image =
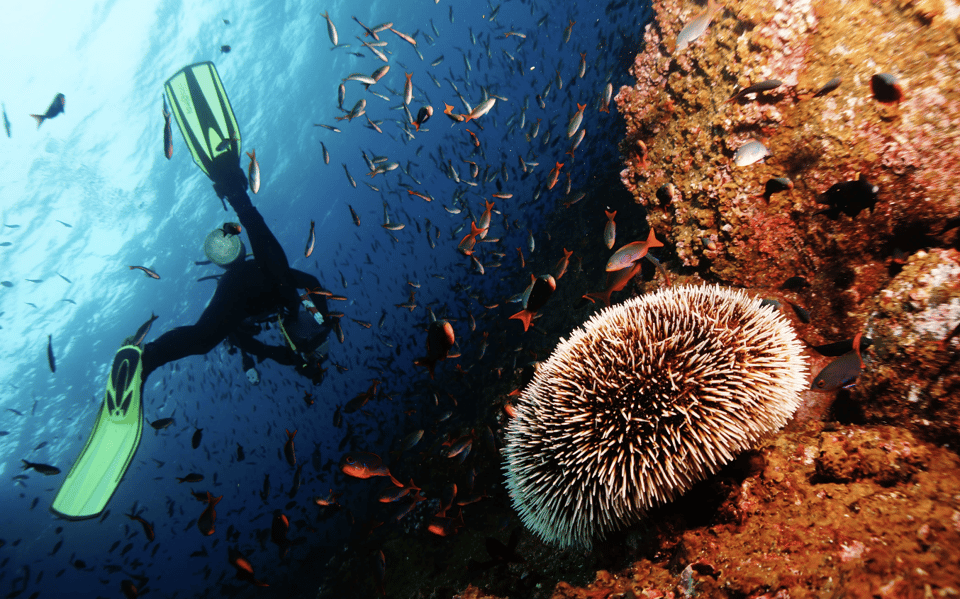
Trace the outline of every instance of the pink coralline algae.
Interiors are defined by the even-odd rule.
[[[630,70],[637,83],[621,88],[615,99],[626,120],[621,179],[627,190],[648,210],[650,225],[675,253],[678,266],[694,267],[702,276],[757,288],[775,288],[792,276],[803,276],[812,283],[803,300],[826,324],[825,336],[838,336],[860,324],[853,316],[859,303],[875,295],[887,281],[894,252],[909,254],[925,247],[948,247],[958,242],[960,203],[960,100],[957,90],[960,50],[957,23],[947,20],[937,2],[863,2],[854,7],[843,1],[733,1],[724,3],[702,36],[678,52],[673,52],[674,40],[684,24],[703,11],[703,4],[666,0],[653,2],[657,18],[645,31],[645,47]],[[822,197],[833,185],[861,177],[878,187],[876,205],[855,215],[826,213]],[[732,164],[735,151],[754,138],[771,151],[767,158],[741,168]],[[879,102],[870,86],[876,74],[888,75],[904,93],[898,102]],[[784,83],[770,91],[726,101],[742,89],[770,78]],[[767,181],[782,177],[790,180],[792,188],[764,195]],[[836,77],[842,81],[836,89],[817,96],[816,92]]]
[[[869,364],[851,392],[855,407],[871,422],[899,422],[925,438],[955,447],[960,446],[960,369],[957,365],[957,357],[960,352],[960,338],[947,338],[960,321],[960,253],[955,250],[933,250],[912,255],[902,270],[877,297],[865,306],[866,318],[865,332],[874,342],[867,355]]]

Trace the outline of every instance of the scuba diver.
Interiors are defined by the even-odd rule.
[[[215,292],[196,324],[177,327],[144,345],[144,341],[155,315],[132,336],[127,338],[115,355],[102,406],[92,432],[51,505],[51,512],[73,521],[96,517],[103,511],[123,477],[139,446],[143,425],[142,386],[151,372],[163,365],[190,355],[204,355],[224,340],[241,352],[243,367],[252,385],[260,381],[252,356],[295,367],[297,372],[319,385],[323,378],[330,326],[325,296],[320,295],[321,285],[315,276],[291,268],[283,249],[247,195],[247,179],[240,166],[240,131],[217,71],[210,61],[187,66],[165,82],[165,93],[195,162],[213,182],[214,191],[234,209],[240,223],[227,223],[211,232],[205,240],[204,251],[211,261],[224,269]],[[286,344],[272,347],[254,338],[268,320],[277,324]],[[246,231],[254,257],[249,260],[239,234]]]

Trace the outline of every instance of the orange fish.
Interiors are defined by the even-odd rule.
[[[609,272],[625,269],[636,263],[644,257],[651,248],[659,247],[663,247],[662,242],[656,240],[652,227],[646,241],[638,241],[627,244],[615,252],[608,261],[605,270]]]
[[[405,308],[412,312],[418,305],[415,299],[416,289],[410,291],[410,295],[406,303],[400,304],[395,304],[396,307]],[[472,244],[471,247],[472,250]]]
[[[282,560],[288,552],[291,542],[287,539],[287,535],[289,528],[289,519],[283,514],[278,511],[273,517],[271,531],[271,541],[277,545],[279,550],[279,556]]]
[[[138,522],[142,525],[144,532],[148,539],[148,542],[152,542],[155,538],[154,530],[152,524],[143,519],[142,517],[131,514],[127,514],[127,517]]]
[[[596,292],[585,294],[583,297],[593,302],[600,300],[608,307],[611,305],[610,299],[612,292],[624,289],[629,282],[641,269],[641,262],[637,261],[631,268],[627,268],[616,271],[608,272],[606,279],[606,289],[602,292]]]
[[[455,334],[451,324],[445,320],[438,320],[431,323],[429,327],[426,345],[427,345],[427,355],[416,360],[414,365],[425,367],[429,370],[431,378],[433,380],[435,366],[437,362],[447,359],[450,350],[453,346],[455,342]]]
[[[286,460],[290,466],[296,466],[296,459],[294,443],[294,438],[297,432],[297,429],[292,433],[285,429],[287,436],[287,440],[284,445],[283,450]]]
[[[465,118],[463,114],[456,114],[452,112],[455,107],[451,105],[445,103],[444,114],[448,116],[452,120],[455,122],[463,122]]]
[[[475,246],[477,236],[483,232],[483,229],[476,226],[475,222],[471,221],[471,232],[462,239],[457,249],[464,255],[469,256],[473,254],[473,250]]]
[[[478,147],[480,146],[480,142],[477,136],[472,130],[468,129],[466,129],[467,133],[469,133],[472,138],[474,146]]]
[[[556,161],[554,169],[550,171],[548,183],[548,189],[552,190],[552,189],[556,184],[558,180],[560,171],[564,164]]]
[[[601,95],[601,102],[599,110],[601,112],[605,112],[609,113],[609,104],[612,97],[613,89],[612,83],[607,83]]]
[[[201,533],[206,536],[212,535],[215,531],[215,526],[216,514],[215,507],[222,499],[222,495],[218,497],[214,498],[211,493],[207,492],[206,497],[207,506],[197,520],[197,526]]]
[[[317,505],[323,507],[341,507],[336,500],[344,493],[335,493],[330,489],[327,497],[318,497],[314,498],[313,502]]]
[[[148,268],[141,266],[129,266],[130,270],[138,269],[144,272],[148,277],[159,280],[160,276],[154,271]]]
[[[458,490],[456,483],[448,483],[442,490],[440,498],[440,506],[436,516],[441,518],[445,517],[448,510],[453,504],[456,498]]]
[[[309,257],[312,253],[314,249],[316,240],[315,235],[315,221],[311,219],[307,243],[305,249],[305,257]]]
[[[408,194],[416,196],[430,203],[433,199],[431,196],[418,192],[408,189]]]
[[[492,214],[492,210],[494,203],[485,201],[485,210],[480,218],[479,227],[482,231],[479,235],[480,239],[485,239],[489,230]]]
[[[380,457],[374,454],[365,452],[352,452],[352,453],[344,455],[340,462],[340,470],[349,476],[362,479],[368,479],[372,477],[383,476],[389,477],[392,483],[399,488],[405,486],[397,480],[390,472],[388,468],[383,464]]]
[[[428,531],[436,535],[444,537],[452,535],[459,531],[464,525],[461,512],[457,518],[451,518],[435,516],[431,519],[428,525]]]
[[[139,594],[138,588],[134,585],[132,581],[126,579],[121,582],[121,590],[127,599],[135,599]]]
[[[583,114],[587,104],[581,104],[577,103],[578,110],[570,120],[568,123],[567,136],[569,138],[573,137],[578,131],[583,119]]]
[[[615,243],[616,231],[616,224],[614,220],[617,211],[610,212],[605,210],[605,214],[608,219],[604,231],[604,241],[607,249],[611,249]]]
[[[560,280],[567,270],[569,264],[569,260],[573,253],[572,251],[568,251],[563,247],[564,257],[560,259],[555,267],[555,272],[554,277],[556,280]]]
[[[417,132],[419,132],[420,128],[433,114],[433,109],[431,105],[427,105],[420,108],[417,115],[416,119],[413,123]]]
[[[249,561],[241,554],[237,551],[233,549],[229,549],[228,557],[230,564],[236,568],[236,579],[247,582],[259,587],[268,587],[269,585],[259,580],[254,577],[253,568]]]
[[[371,385],[368,390],[359,394],[345,404],[343,409],[343,413],[351,413],[355,412],[364,406],[369,401],[375,397],[380,380],[373,380]]]
[[[550,297],[556,288],[556,281],[553,276],[548,274],[536,277],[531,274],[531,283],[524,292],[523,297],[523,303],[524,309],[510,317],[510,319],[518,319],[523,323],[524,331],[527,331],[533,318]]]
[[[389,489],[381,494],[379,498],[379,502],[384,503],[392,503],[398,501],[411,493],[414,493],[414,501],[418,501],[420,488],[415,486],[414,481],[411,479],[409,484],[397,489]]]
[[[248,181],[251,191],[255,194],[257,194],[260,188],[260,169],[259,164],[256,158],[255,149],[251,152],[246,153],[251,161],[248,166]]]
[[[404,105],[409,105],[412,101],[413,94],[412,73],[405,73],[406,79],[404,90],[404,97],[403,101]]]

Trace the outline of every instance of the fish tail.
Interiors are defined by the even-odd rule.
[[[610,307],[610,302],[611,290],[606,290],[602,292],[596,292],[588,293],[582,296],[584,298],[589,300],[594,303],[597,303],[598,301],[602,301],[606,307]]]
[[[42,115],[32,114],[29,116],[31,116],[37,120],[37,127],[39,128],[42,123],[46,118],[45,115]]]
[[[25,470],[30,469],[33,465],[33,464],[24,459],[20,460],[24,463],[23,468]]]
[[[388,471],[387,474],[391,481],[394,485],[400,488],[404,488],[404,484],[399,481]]]
[[[525,333],[527,331],[530,325],[533,316],[533,312],[525,309],[509,317],[511,319],[517,319],[521,321],[523,325]]]
[[[434,379],[434,372],[436,361],[431,361],[428,357],[424,357],[415,360],[414,363],[417,366],[423,367],[428,369],[431,379]]]

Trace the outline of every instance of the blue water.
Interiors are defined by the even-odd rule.
[[[346,479],[336,464],[350,450],[375,452],[391,465],[390,451],[410,430],[428,430],[416,450],[438,454],[441,440],[498,423],[490,417],[491,386],[509,378],[525,345],[549,352],[544,337],[507,318],[520,308],[506,301],[527,286],[530,274],[550,273],[565,247],[601,246],[607,180],[620,169],[616,145],[623,126],[615,111],[597,112],[597,99],[607,82],[623,85],[650,9],[642,2],[503,2],[494,8],[482,2],[205,2],[36,3],[7,10],[0,59],[6,72],[0,92],[13,136],[0,138],[2,225],[0,255],[0,354],[0,474],[7,483],[0,491],[0,593],[7,597],[120,596],[122,579],[157,597],[207,597],[225,588],[242,596],[314,596],[328,566],[375,520],[388,522],[378,534],[400,534],[390,515],[397,509],[375,501],[385,481]],[[175,122],[173,160],[162,154],[161,84],[182,66],[204,60],[215,61],[240,124],[244,151],[257,149],[263,188],[252,199],[298,269],[309,271],[347,301],[331,301],[330,309],[343,311],[344,343],[332,342],[332,366],[323,385],[315,389],[290,369],[263,362],[259,387],[248,384],[239,361],[222,344],[205,356],[193,356],[155,371],[143,389],[147,421],[173,415],[176,424],[156,433],[147,425],[137,456],[103,518],[80,522],[60,521],[47,509],[92,427],[115,349],[152,313],[159,314],[148,339],[197,319],[214,291],[216,267],[203,264],[202,241],[209,231],[232,219],[186,151]],[[384,64],[356,39],[364,33],[351,15],[371,27],[387,21],[417,40],[419,52],[388,30],[382,33],[391,71],[368,92],[358,82],[346,82],[346,110],[362,97],[381,134],[364,119],[337,121],[337,84],[351,73],[369,74]],[[412,361],[425,353],[427,306],[453,323],[460,357],[439,363],[434,381]],[[455,249],[494,192],[514,194],[497,202],[489,237],[500,242],[477,244],[483,275]],[[451,81],[473,107],[489,92],[503,99],[475,123],[454,125],[441,113],[445,102],[464,112]],[[406,71],[416,85],[410,111],[432,104],[435,116],[412,138],[403,132],[401,102]],[[462,467],[486,471],[483,493],[503,499],[497,457],[478,448]],[[223,495],[213,536],[202,536],[194,523],[205,506],[190,496],[189,489]],[[234,579],[226,548],[242,551],[270,588],[256,589]],[[298,459],[306,462],[300,493],[289,499],[293,470],[283,459],[284,429],[295,430]],[[333,410],[369,387],[379,379],[381,396],[334,428]],[[268,537],[275,509],[288,515],[295,544],[284,560]],[[565,128],[578,103],[585,104],[586,139],[570,160]],[[572,194],[587,190],[571,226],[556,227],[570,172]],[[602,287],[600,271],[561,281],[571,298]],[[319,520],[311,498],[340,490],[345,508]],[[29,113],[42,113],[58,91],[66,95],[65,112],[37,128]],[[370,179],[361,152],[399,162],[402,168]],[[411,459],[393,466],[399,479],[430,480],[431,475]],[[60,475],[21,474],[21,459],[56,465]],[[139,524],[123,516],[135,511],[154,525],[156,540],[148,543]],[[344,46],[332,50],[321,8],[328,11]],[[303,258],[310,220],[316,220],[317,242],[312,257]],[[407,225],[392,235],[382,227],[385,201],[392,220]],[[547,191],[545,184],[556,161],[565,163],[557,186]],[[46,357],[47,336],[51,334],[57,372],[51,374]],[[128,265],[150,266],[162,279],[148,278]],[[194,471],[205,481],[191,485],[175,480]],[[571,310],[565,326],[578,325],[584,313]],[[587,54],[586,76],[577,79],[581,51]],[[416,310],[399,309],[414,288]],[[404,533],[430,543],[430,533],[418,529]],[[407,188],[433,196],[430,204],[407,193]],[[387,577],[402,561],[387,554]],[[455,169],[471,186],[449,177],[448,161]],[[534,97],[551,84],[542,110]],[[203,429],[201,446],[191,449],[195,429]],[[472,179],[466,159],[479,165],[480,177]],[[331,153],[330,165],[321,160],[321,140]],[[538,164],[525,176],[519,159]],[[362,220],[359,228],[350,220],[349,204]],[[491,345],[479,360],[484,331]],[[518,525],[507,513],[501,531]],[[276,330],[261,339],[280,345]],[[241,463],[235,456],[238,442],[247,454]],[[475,131],[482,147],[475,147],[466,129]],[[268,500],[259,497],[269,473]],[[526,139],[539,118],[539,136]],[[374,596],[369,583],[356,596]],[[344,163],[359,186],[346,181]],[[339,126],[337,134],[313,123]]]

